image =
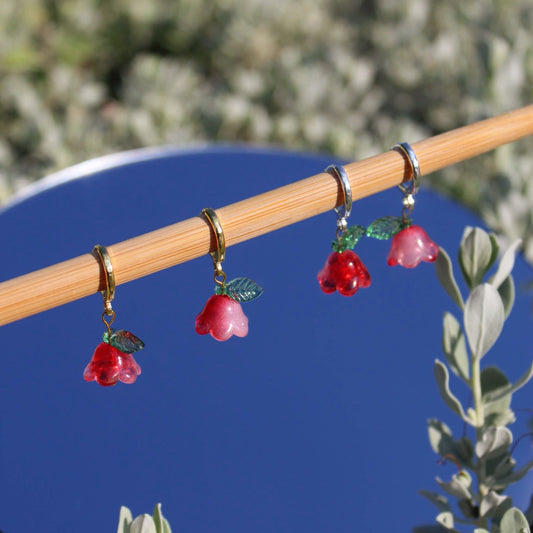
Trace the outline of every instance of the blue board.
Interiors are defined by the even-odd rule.
[[[115,531],[120,505],[128,505],[135,515],[150,511],[159,501],[175,532],[300,532],[407,531],[416,524],[432,521],[437,511],[417,493],[418,488],[439,491],[433,477],[449,478],[455,471],[453,464],[439,466],[427,440],[426,420],[434,416],[446,421],[458,435],[463,429],[443,404],[433,379],[433,360],[442,356],[440,342],[443,310],[456,311],[436,280],[433,267],[424,263],[413,271],[385,265],[389,243],[365,239],[355,249],[372,274],[372,286],[349,298],[321,293],[315,277],[327,258],[336,227],[333,211],[230,248],[224,266],[229,278],[246,275],[266,287],[262,297],[243,306],[250,323],[249,336],[220,343],[194,332],[194,318],[213,291],[212,262],[207,256],[118,287],[114,305],[117,327],[128,329],[143,339],[147,347],[136,356],[143,372],[135,384],[105,388],[83,381],[82,373],[103,333],[101,295],[95,295],[0,328],[1,357],[0,420],[1,466],[0,529],[8,533],[36,531]],[[1,279],[7,279],[86,253],[97,243],[108,245],[199,214],[203,207],[219,207],[323,171],[332,160],[325,156],[238,147],[212,147],[185,152],[169,149],[114,156],[63,172],[39,191],[0,211]],[[424,189],[417,198],[413,219],[454,257],[464,226],[480,222],[460,207]],[[530,297],[520,291],[514,311],[487,363],[499,364],[514,381],[531,361]],[[401,192],[393,190],[356,202],[349,222],[366,225],[377,217],[401,213]],[[513,493],[517,504],[525,507],[533,486],[529,475]],[[521,259],[514,270],[518,287],[531,276],[531,271]],[[519,412],[513,431],[516,437],[527,430],[527,414]],[[516,450],[522,460],[531,456],[530,442],[523,441]],[[514,407],[531,407],[531,393],[526,389]],[[467,391],[457,388],[457,395],[467,404]]]

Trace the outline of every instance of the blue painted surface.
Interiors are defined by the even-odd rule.
[[[128,505],[135,514],[150,512],[155,502],[163,502],[163,510],[176,532],[323,532],[408,531],[415,524],[434,521],[434,508],[416,493],[421,488],[437,491],[434,476],[450,477],[455,467],[438,465],[426,439],[426,418],[441,417],[460,435],[462,428],[444,406],[433,383],[433,359],[442,357],[440,345],[442,311],[456,309],[435,280],[433,267],[425,264],[413,271],[385,266],[388,243],[364,239],[355,249],[372,274],[372,286],[349,298],[321,293],[315,279],[327,256],[336,229],[333,211],[228,249],[225,268],[229,278],[246,275],[266,287],[260,299],[242,306],[250,321],[249,336],[221,343],[194,333],[194,319],[213,290],[211,259],[207,256],[119,287],[114,304],[117,327],[130,330],[144,340],[147,347],[136,356],[143,372],[134,385],[105,388],[83,382],[82,373],[102,335],[102,297],[95,295],[1,328],[0,449],[1,473],[0,528],[7,533],[34,531],[115,531],[120,504]],[[198,214],[203,207],[219,207],[323,171],[331,158],[278,151],[226,147],[164,154],[142,162],[114,167],[42,192],[0,213],[0,242],[4,255],[0,277],[7,279],[90,251],[96,243],[108,245]],[[418,196],[413,219],[454,256],[464,226],[479,224],[473,215],[425,189]],[[519,294],[514,312],[487,363],[500,363],[510,378],[516,379],[531,361],[531,319],[528,295]],[[377,217],[401,212],[401,192],[392,190],[355,203],[350,222],[366,225]],[[518,504],[524,506],[532,487],[530,476],[514,494]],[[531,277],[531,272],[521,260],[515,270],[517,285]],[[531,394],[526,388],[514,407],[531,407]],[[512,431],[517,435],[526,430],[526,414],[521,414]],[[517,451],[523,460],[531,454],[530,445],[524,440]],[[467,393],[456,386],[458,396],[467,404]]]

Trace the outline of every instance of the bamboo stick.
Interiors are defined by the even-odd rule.
[[[242,242],[330,210],[342,203],[342,191],[335,178],[325,172],[310,177],[227,206],[216,209],[224,231],[227,247]],[[93,294],[104,287],[104,275],[97,257],[89,253],[61,263],[0,283],[0,326]],[[117,285],[133,280],[206,254],[216,246],[207,221],[198,216],[107,247],[115,270]],[[488,119],[412,144],[419,160],[422,176],[440,169],[533,134],[533,104],[503,115]],[[405,157],[397,151],[390,151],[345,166],[351,185],[353,200],[378,193],[410,179],[410,166]]]

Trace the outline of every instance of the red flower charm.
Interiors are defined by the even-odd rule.
[[[246,336],[248,332],[248,318],[244,315],[240,303],[232,299],[228,296],[215,294],[209,298],[203,310],[196,316],[195,328],[197,333],[203,335],[210,333],[215,340],[223,341],[227,340],[233,335],[240,337]]]
[[[95,381],[102,386],[111,386],[116,384],[118,380],[128,384],[135,382],[137,376],[141,374],[141,368],[134,359],[131,353],[125,353],[109,344],[102,342],[97,347],[90,362],[85,369],[83,374],[85,381]]]
[[[347,296],[351,296],[355,294],[359,288],[365,288],[370,286],[371,280],[369,273],[359,258],[353,251],[348,249],[341,252],[334,252],[330,254],[323,269],[319,273],[317,277],[322,291],[327,294],[332,293],[336,290],[342,295]]]
[[[439,248],[437,244],[431,240],[423,228],[416,225],[412,225],[403,229],[395,235],[392,240],[392,244],[387,259],[388,265],[393,266],[398,264],[407,268],[415,268],[421,261],[428,262],[434,262],[437,258]]]

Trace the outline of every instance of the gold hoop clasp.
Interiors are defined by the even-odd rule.
[[[214,272],[214,280],[219,286],[224,287],[226,276],[222,268],[222,263],[225,258],[225,236],[219,219],[215,211],[210,208],[204,208],[201,213],[206,218],[214,232],[216,243],[216,250],[211,252],[210,253],[213,262]],[[223,279],[218,279],[220,277]]]
[[[98,255],[104,271],[105,286],[105,290],[100,291],[103,297],[104,309],[102,316],[102,320],[106,326],[108,331],[108,334],[111,335],[110,325],[112,324],[115,318],[115,313],[112,307],[112,301],[115,295],[115,277],[112,263],[106,247],[101,245],[96,245],[92,250]],[[106,316],[112,318],[106,320]]]

